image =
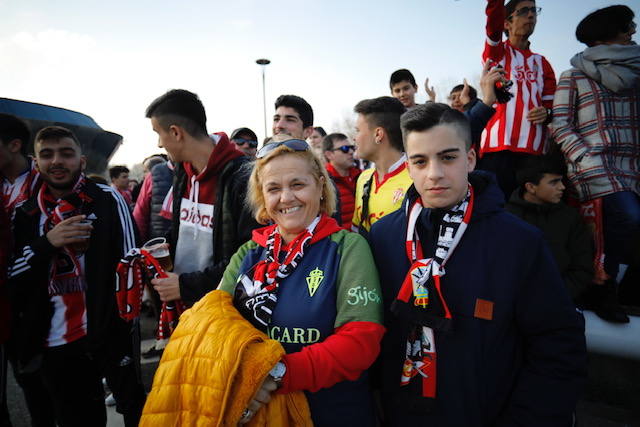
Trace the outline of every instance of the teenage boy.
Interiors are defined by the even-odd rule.
[[[392,96],[399,100],[406,109],[410,109],[416,106],[415,98],[418,88],[413,74],[408,69],[400,69],[393,72],[391,75],[389,84]]]
[[[163,301],[183,300],[188,307],[192,305],[208,292],[216,288],[231,257],[242,244],[250,239],[252,230],[258,226],[244,202],[249,171],[245,166],[250,159],[235,148],[225,133],[207,134],[205,110],[197,94],[184,90],[171,90],[153,101],[147,109],[146,114],[159,138],[158,146],[166,150],[175,167],[172,191],[172,225],[169,242],[174,268],[167,278],[151,280]]]
[[[19,373],[39,370],[55,411],[55,420],[59,426],[106,425],[102,378],[106,377],[116,399],[118,412],[123,413],[127,427],[137,425],[144,403],[145,395],[134,365],[130,325],[119,317],[115,294],[116,267],[120,260],[136,243],[133,221],[122,197],[109,186],[95,184],[84,176],[85,159],[76,136],[66,128],[51,126],[39,131],[35,139],[36,163],[43,182],[38,192],[16,209],[14,224],[15,238],[15,255],[10,270],[9,289],[13,314],[12,345]],[[79,223],[86,218],[91,220],[91,225]]]
[[[323,140],[323,146],[324,156],[327,161],[325,165],[329,175],[338,190],[337,195],[339,200],[342,223],[341,226],[347,230],[351,230],[353,214],[355,206],[355,196],[357,179],[361,172],[359,168],[355,167],[354,158],[353,154],[355,150],[355,146],[350,143],[346,135],[339,133],[333,133],[326,136]]]
[[[402,128],[412,185],[409,189],[402,208],[382,218],[371,228],[370,241],[380,275],[384,301],[386,334],[383,340],[380,361],[382,376],[381,398],[386,425],[396,426],[419,425],[450,426],[571,425],[573,412],[586,370],[586,355],[583,321],[570,300],[559,273],[540,232],[502,209],[503,195],[488,174],[472,172],[477,158],[471,144],[469,124],[463,114],[443,104],[430,103],[419,106],[402,116]]]
[[[384,216],[394,211],[400,207],[407,188],[412,184],[407,171],[400,127],[400,116],[405,112],[405,108],[400,101],[391,97],[379,97],[379,98],[363,100],[356,105],[354,110],[357,114],[355,143],[358,157],[373,162],[375,167],[364,171],[359,177],[356,185],[355,207],[352,223],[352,230],[364,234],[368,232],[372,224]]]
[[[480,152],[482,169],[495,173],[499,184],[507,198],[516,187],[515,173],[523,159],[529,156],[542,154],[545,150],[546,126],[551,117],[551,110],[556,83],[555,75],[551,66],[544,56],[531,51],[529,40],[534,31],[540,9],[533,0],[509,0],[505,6],[504,0],[487,0],[486,13],[487,17],[485,46],[482,58],[485,63],[490,61],[491,66],[498,64],[504,69],[506,78],[514,82],[510,90],[514,96],[510,101],[496,105],[496,113],[488,123],[482,137]],[[507,35],[507,40],[503,40],[503,32]]]
[[[532,157],[526,161],[516,175],[519,187],[515,190],[506,206],[507,210],[542,231],[546,241],[551,249],[562,277],[574,302],[578,300],[593,280],[593,243],[591,233],[577,210],[565,204],[562,200],[564,192],[563,176],[566,168],[562,158],[550,155]]]

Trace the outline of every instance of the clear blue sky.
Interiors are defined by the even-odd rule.
[[[235,127],[250,126],[263,138],[261,73],[254,60],[263,56],[273,61],[267,68],[267,119],[273,114],[273,100],[283,92],[303,96],[314,108],[317,124],[334,131],[359,100],[388,94],[388,77],[397,68],[409,68],[420,83],[419,101],[426,100],[422,84],[426,76],[437,88],[440,102],[445,100],[444,92],[464,78],[477,79],[481,70],[480,57],[484,40],[484,0],[431,0],[386,2],[317,0],[259,2],[254,0],[169,2],[161,1],[20,1],[0,0],[0,95],[73,109],[90,115],[104,128],[124,135],[124,143],[112,161],[131,165],[157,150],[156,139],[143,112],[153,99],[170,88],[184,88],[199,93],[207,109],[209,131],[232,131]],[[585,48],[574,39],[576,24],[592,10],[612,4],[627,4],[640,16],[640,2],[628,0],[613,2],[598,0],[538,0],[542,10],[532,41],[532,49],[547,56],[557,75],[569,67],[569,57]]]

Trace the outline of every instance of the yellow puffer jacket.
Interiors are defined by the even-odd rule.
[[[155,375],[151,392],[148,397],[140,423],[140,427],[191,426],[234,426],[270,371],[284,353],[282,346],[276,341],[270,339],[241,316],[233,306],[231,296],[224,291],[212,291],[181,316],[180,321],[167,346]],[[306,398],[301,391],[284,395],[274,394],[272,400],[256,414],[248,426],[312,426],[309,407]]]

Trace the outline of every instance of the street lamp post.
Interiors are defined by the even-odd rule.
[[[261,66],[262,70],[262,77],[263,99],[263,106],[264,128],[264,137],[267,138],[267,130],[266,107],[266,103],[265,80],[265,67],[272,62],[268,59],[263,58],[256,60],[256,63]]]

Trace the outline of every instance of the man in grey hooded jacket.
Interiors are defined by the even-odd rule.
[[[622,281],[640,231],[640,116],[640,47],[631,40],[636,28],[633,11],[625,5],[616,5],[594,11],[581,21],[576,30],[576,38],[589,47],[571,59],[573,68],[562,73],[555,95],[553,109],[552,135],[567,160],[569,180],[580,202],[596,208],[601,205],[602,233],[604,247],[603,278],[608,279],[609,283]]]

